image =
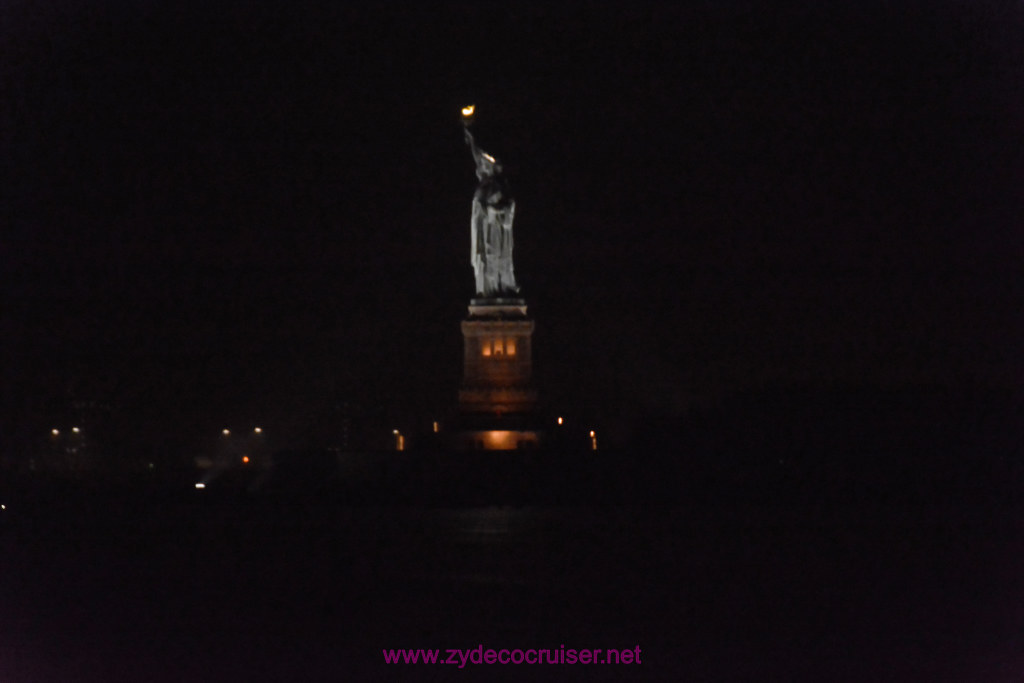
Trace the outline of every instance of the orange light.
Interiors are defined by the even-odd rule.
[[[560,425],[564,424],[563,423],[563,419],[562,417],[558,417],[557,419],[557,423]]]
[[[506,339],[505,346],[505,351],[506,355],[511,356],[515,356],[516,352],[516,346],[515,339],[510,337],[511,338]]]
[[[491,450],[509,450],[516,448],[516,435],[513,431],[499,430],[492,430],[483,433],[483,437],[486,449]]]
[[[247,455],[242,457],[242,462],[246,464],[248,464],[250,461],[249,455],[248,457]]]
[[[475,109],[475,105],[469,105],[461,109],[462,117],[469,117],[473,116]]]

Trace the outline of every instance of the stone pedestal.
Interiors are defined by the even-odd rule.
[[[534,424],[534,412],[538,396],[532,385],[532,337],[535,322],[528,317],[526,303],[521,299],[473,299],[469,307],[469,315],[462,323],[464,342],[464,374],[459,396],[459,405],[462,418],[457,448],[496,450],[538,447],[541,437]]]
[[[469,317],[461,323],[464,340],[464,379],[459,395],[460,410],[465,413],[481,413],[495,415],[530,413],[536,405],[537,395],[531,384],[532,369],[531,348],[534,321],[528,317],[525,302],[520,299],[473,299],[469,307]]]

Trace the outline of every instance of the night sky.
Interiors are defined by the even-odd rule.
[[[47,407],[70,396],[106,400],[145,434],[207,434],[226,425],[268,424],[285,435],[340,400],[375,407],[403,426],[454,408],[461,369],[461,320],[472,291],[469,245],[470,204],[476,181],[458,115],[463,104],[476,103],[480,146],[503,161],[517,199],[515,270],[537,325],[533,358],[542,395],[554,410],[602,419],[683,411],[689,406],[774,383],[1020,387],[1024,376],[1022,191],[1024,184],[1024,7],[1010,2],[794,3],[785,10],[741,2],[633,3],[619,7],[408,3],[358,8],[343,4],[3,2],[0,8],[0,252],[3,288],[0,349],[5,430],[45,426]]]

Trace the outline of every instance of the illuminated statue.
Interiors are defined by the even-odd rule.
[[[475,107],[470,106],[462,110],[465,129],[465,139],[471,150],[476,164],[476,174],[479,182],[473,200],[471,224],[471,261],[474,271],[477,296],[489,298],[497,298],[518,293],[513,270],[513,225],[515,205],[507,183],[502,175],[502,166],[498,160],[477,147],[469,128]]]

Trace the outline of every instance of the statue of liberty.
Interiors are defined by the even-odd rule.
[[[470,106],[462,109],[466,143],[470,146],[476,166],[476,175],[479,182],[473,198],[471,225],[471,261],[474,271],[477,297],[494,298],[517,294],[519,289],[516,284],[513,269],[513,225],[515,206],[508,184],[502,174],[502,167],[499,161],[478,147],[469,129],[475,107]]]

